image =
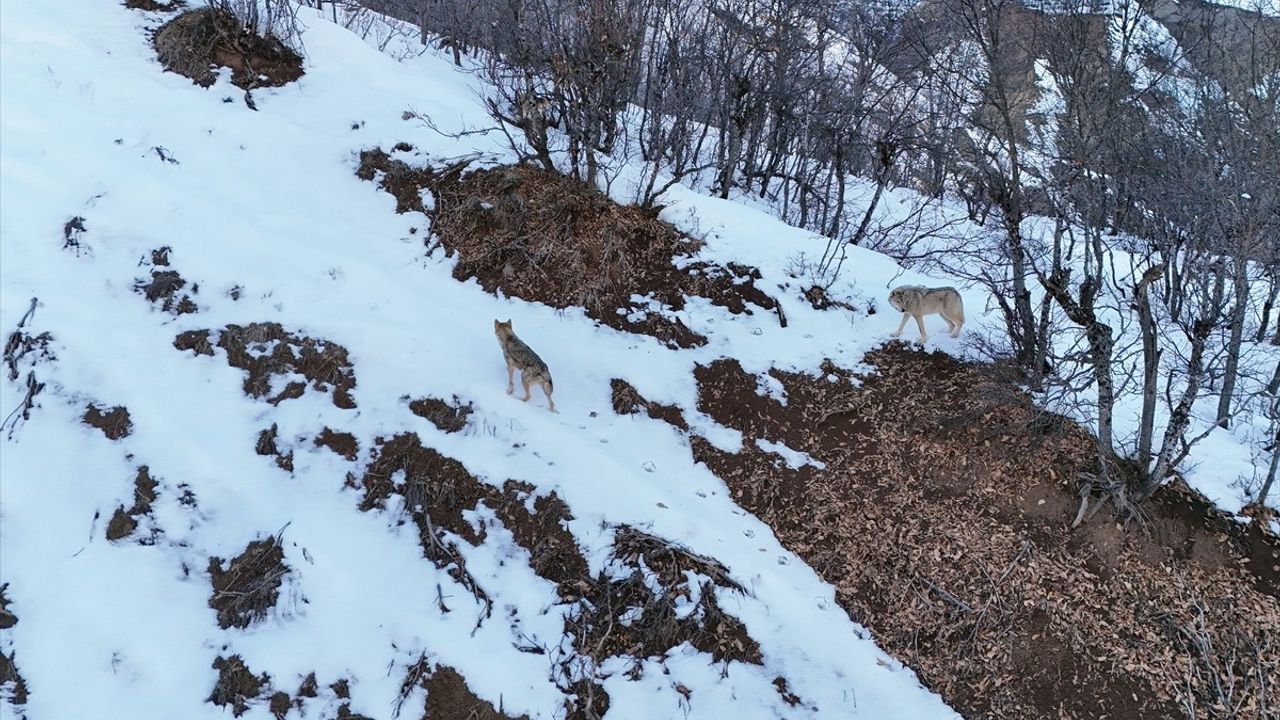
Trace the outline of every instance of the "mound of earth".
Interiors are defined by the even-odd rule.
[[[737,502],[772,526],[778,537],[837,589],[837,599],[854,620],[872,629],[880,645],[914,668],[924,682],[967,718],[1262,717],[1280,707],[1280,685],[1273,680],[1280,657],[1280,543],[1257,527],[1234,524],[1177,482],[1164,488],[1142,506],[1147,517],[1126,527],[1100,514],[1073,531],[1069,527],[1079,503],[1077,473],[1092,466],[1094,447],[1089,433],[1068,420],[1047,414],[990,369],[893,345],[866,357],[879,371],[853,384],[850,373],[827,364],[819,376],[770,371],[785,389],[787,403],[757,394],[758,379],[729,359],[698,368],[699,410],[744,434],[742,452],[727,453],[694,435],[692,453],[726,482]],[[816,463],[782,463],[771,442],[808,454]]]
[[[539,302],[558,308],[580,306],[591,318],[614,329],[651,335],[672,347],[688,348],[703,345],[707,341],[672,314],[683,309],[688,296],[700,296],[736,314],[752,314],[754,309],[776,314],[783,327],[787,324],[778,303],[754,284],[762,277],[757,269],[734,263],[725,265],[689,260],[701,244],[658,219],[654,211],[618,204],[585,183],[527,165],[500,166],[463,173],[457,164],[444,169],[414,168],[380,150],[363,151],[357,175],[365,180],[379,180],[380,187],[397,198],[397,212],[419,211],[430,214],[433,234],[442,246],[459,257],[453,275],[460,280],[475,278],[487,291]],[[423,189],[434,194],[434,207],[429,212],[422,203]]]
[[[166,69],[189,78],[203,87],[210,87],[216,80],[214,65],[231,69],[231,82],[244,90],[262,87],[282,86],[303,76],[302,57],[275,36],[262,37],[246,31],[242,23],[232,14],[219,9],[204,7],[182,13],[160,27],[156,32],[153,41],[160,61]]]

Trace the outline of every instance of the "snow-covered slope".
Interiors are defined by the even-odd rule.
[[[476,630],[482,605],[444,571],[423,559],[417,535],[396,507],[362,513],[360,492],[343,484],[366,463],[375,438],[410,432],[494,486],[513,478],[563,498],[575,518],[568,527],[598,568],[618,523],[631,524],[720,560],[747,594],[719,591],[719,602],[760,643],[763,664],[719,663],[685,644],[632,680],[608,666],[609,718],[946,717],[952,713],[850,620],[815,573],[777,543],[770,529],[734,506],[721,482],[691,459],[685,440],[661,422],[612,413],[609,380],[624,377],[650,399],[694,408],[693,364],[731,353],[749,368],[815,366],[825,355],[852,366],[895,319],[813,311],[797,296],[781,298],[792,323],[783,331],[772,315],[736,316],[704,303],[690,303],[682,317],[711,341],[695,351],[670,351],[652,339],[603,329],[579,313],[502,299],[450,278],[451,260],[425,252],[422,215],[393,213],[394,199],[353,175],[358,150],[407,141],[436,158],[480,150],[502,156],[501,145],[477,135],[450,141],[401,116],[410,106],[447,130],[485,124],[472,79],[432,56],[398,63],[326,20],[305,13],[306,76],[285,88],[256,92],[256,113],[224,79],[208,90],[160,69],[146,35],[160,17],[111,4],[14,3],[1,6],[3,287],[0,322],[8,335],[38,297],[27,333],[49,332],[52,358],[20,366],[46,384],[31,414],[3,444],[0,496],[0,578],[17,621],[4,640],[30,693],[24,709],[30,718],[218,718],[228,711],[207,701],[217,679],[214,658],[235,655],[287,693],[313,672],[322,684],[348,679],[351,711],[389,718],[407,669],[421,657],[457,669],[477,695],[513,715],[563,717],[564,693],[551,678],[549,657],[516,647],[563,645],[565,603],[527,566],[528,553],[480,512],[472,520],[490,530],[478,548],[462,543],[468,567],[497,608]],[[264,321],[347,348],[357,383],[349,410],[314,389],[274,405],[243,393],[244,374],[225,359],[175,349],[178,333]],[[244,629],[220,629],[210,606],[209,557],[234,558],[249,542],[279,533],[289,571],[271,616]],[[810,239],[757,211],[685,193],[667,214],[709,236],[708,254],[776,267]],[[491,320],[507,317],[552,366],[559,414],[509,398]],[[133,288],[151,272],[151,251],[165,246],[199,311],[178,316],[158,309]],[[115,507],[130,507],[139,465],[160,483],[140,541],[107,541],[104,531]],[[405,396],[455,396],[474,404],[473,431],[447,435],[409,411]],[[90,403],[128,408],[132,432],[115,441],[80,420]],[[868,297],[879,296],[897,267],[868,252],[856,272]],[[354,463],[312,443],[325,427],[354,434],[362,453]],[[254,451],[260,431],[273,426],[281,452],[293,452],[292,473]],[[694,430],[729,448],[739,438],[692,413]],[[324,695],[305,706],[309,717],[330,717],[338,699]],[[27,387],[5,382],[0,408],[19,408]],[[790,706],[773,683],[781,675],[802,704]],[[266,702],[251,702],[246,717],[271,717]],[[65,226],[79,216],[83,233]]]

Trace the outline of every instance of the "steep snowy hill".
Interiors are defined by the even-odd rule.
[[[697,240],[657,263],[700,292],[635,294],[622,317],[562,302],[560,309],[488,291],[490,278],[455,280],[463,256],[445,252],[425,211],[439,202],[408,169],[469,159],[497,184],[532,182],[500,169],[515,159],[485,113],[476,79],[430,53],[397,61],[375,32],[366,39],[303,8],[304,76],[247,97],[225,69],[208,89],[160,67],[150,34],[174,16],[167,9],[0,3],[0,325],[7,340],[0,415],[0,717],[57,718],[473,718],[950,718],[958,715],[850,617],[847,593],[825,574],[842,559],[841,525],[807,537],[764,524],[773,494],[747,508],[708,459],[740,454],[763,467],[812,476],[825,462],[785,434],[746,433],[760,407],[796,409],[792,421],[871,427],[896,399],[809,411],[794,379],[851,396],[900,317],[884,301],[890,286],[905,282],[935,284],[879,254],[852,247],[833,304],[805,295],[798,259],[822,254],[824,241],[753,206],[673,186],[659,218]],[[1258,421],[1214,434],[1196,450],[1187,479],[1230,514],[1241,508],[1235,480],[1249,470]],[[509,320],[554,376],[555,414],[537,387],[528,404],[509,394],[494,320]],[[1008,537],[1003,580],[1022,562],[1063,571],[1045,582],[1098,578],[1056,557],[1053,542]],[[706,401],[709,369],[735,365],[748,385],[729,417]],[[986,618],[928,577],[902,581],[940,610]],[[879,506],[867,543],[892,548],[909,507]],[[990,332],[987,296],[965,289],[969,336]],[[883,474],[886,486],[973,481],[947,466],[931,476]],[[931,317],[929,347],[962,358],[970,350]],[[844,495],[838,512],[863,513],[880,495]],[[923,623],[891,640],[929,652]],[[505,208],[480,200],[462,208],[485,223]],[[988,527],[921,531],[947,541]],[[934,562],[957,566],[971,557],[929,550]],[[888,192],[887,213],[910,203],[905,192]],[[624,168],[614,182],[618,199],[635,176]],[[909,601],[885,594],[880,613]],[[513,258],[510,274],[538,271]],[[909,353],[937,366],[947,357]]]
[[[208,90],[159,67],[147,33],[165,18],[120,7],[3,4],[3,292],[0,324],[40,345],[17,360],[1,406],[21,408],[29,372],[42,387],[27,418],[13,417],[5,429],[0,536],[7,611],[17,618],[3,647],[26,685],[25,705],[0,704],[0,713],[34,718],[217,717],[240,702],[248,717],[270,717],[279,706],[245,698],[287,692],[313,717],[342,712],[390,718],[405,683],[410,707],[452,667],[476,696],[514,716],[561,717],[587,662],[565,627],[573,603],[531,568],[530,549],[498,515],[530,516],[552,493],[567,505],[567,527],[595,574],[625,577],[629,571],[611,549],[618,526],[629,526],[722,563],[725,577],[712,579],[688,566],[673,600],[677,615],[701,618],[716,606],[751,639],[723,660],[681,641],[661,660],[606,659],[595,671],[609,697],[609,717],[946,717],[950,711],[852,623],[814,572],[778,544],[769,528],[734,506],[718,479],[692,460],[682,437],[657,421],[613,414],[609,380],[623,377],[650,398],[695,408],[692,366],[730,352],[751,367],[813,367],[826,355],[854,365],[892,320],[813,312],[798,297],[781,299],[791,324],[783,331],[773,314],[740,315],[690,302],[683,320],[711,341],[699,349],[675,352],[648,337],[605,329],[576,312],[502,299],[450,278],[451,259],[426,252],[421,214],[395,215],[392,198],[355,176],[357,151],[407,140],[433,159],[481,150],[504,158],[500,144],[480,136],[454,142],[401,117],[410,106],[448,130],[485,124],[470,78],[430,56],[399,63],[326,20],[305,13],[306,75],[283,88],[255,92],[256,113],[224,76]],[[393,452],[418,453],[377,480],[402,488],[417,459],[457,458],[464,467],[450,491],[476,480],[497,497],[464,512],[469,525],[437,529],[449,561],[428,562],[402,492],[371,504],[368,491]],[[753,210],[689,196],[670,213],[691,213],[710,238],[707,255],[745,260],[812,241]],[[492,319],[508,319],[553,368],[558,413],[508,397]],[[409,398],[455,398],[474,407],[463,433],[446,433],[413,412]],[[688,422],[718,445],[733,449],[735,433],[693,413]],[[859,276],[883,282],[896,271],[890,260],[867,255]],[[351,434],[347,457],[317,443],[325,431]],[[656,592],[658,569],[640,563]],[[846,338],[820,345],[795,338]],[[257,398],[246,378],[263,381]]]

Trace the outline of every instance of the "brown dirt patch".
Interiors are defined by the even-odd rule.
[[[411,412],[429,421],[442,431],[448,433],[458,432],[465,428],[468,416],[474,411],[472,403],[464,403],[455,395],[450,403],[441,399],[430,397],[413,400],[409,405]]]
[[[637,414],[643,410],[649,417],[666,422],[682,430],[688,431],[688,426],[680,409],[676,406],[660,404],[646,400],[635,387],[621,379],[615,378],[610,380],[612,406],[616,414]]]
[[[243,715],[248,709],[248,702],[258,698],[269,687],[270,677],[265,673],[256,677],[245,664],[239,655],[233,655],[227,658],[219,656],[214,661],[212,667],[218,671],[218,679],[212,692],[206,701],[231,710],[235,718]]]
[[[716,587],[741,593],[745,591],[716,559],[695,554],[681,545],[628,526],[620,526],[615,533],[612,557],[616,563],[633,571],[625,579],[604,581],[599,577],[581,612],[565,624],[573,636],[585,639],[578,647],[601,648],[599,660],[616,655],[637,658],[660,657],[674,647],[686,641],[698,649],[711,655],[716,662],[738,661],[755,664],[762,663],[758,643],[751,638],[740,621],[724,612],[717,604],[714,593]],[[677,599],[694,601],[698,608],[682,620],[675,617]],[[634,613],[638,607],[641,611],[628,623],[621,615]],[[650,590],[648,579],[656,581],[657,591]],[[688,572],[706,579],[690,581]]]
[[[168,3],[162,3],[155,0],[124,0],[124,7],[131,9],[145,11],[151,11],[170,12],[175,11],[187,5],[183,0],[172,0]]]
[[[96,404],[89,404],[82,418],[82,422],[100,430],[108,439],[117,440],[129,435],[133,429],[128,410],[123,406],[116,406],[105,410]]]
[[[350,392],[357,386],[354,370],[345,348],[332,342],[308,337],[289,332],[277,323],[253,323],[243,326],[231,324],[218,333],[216,344],[211,342],[211,330],[199,330],[180,333],[174,340],[175,348],[213,356],[215,346],[226,351],[228,364],[248,372],[242,388],[247,396],[266,399],[268,403],[275,405],[285,400],[300,397],[306,391],[307,383],[289,379],[283,389],[272,396],[273,380],[278,377],[303,376],[317,392],[332,392],[333,405],[343,409],[352,409],[357,406]]]
[[[278,437],[278,430],[277,425],[273,423],[272,427],[260,431],[255,447],[255,452],[261,456],[274,456],[276,464],[280,469],[292,473],[294,469],[294,457],[293,452],[283,453],[278,447],[276,441]]]
[[[426,691],[424,714],[421,720],[529,720],[527,715],[515,716],[509,715],[489,702],[481,699],[471,691],[462,675],[452,668],[445,666],[438,666],[430,676],[422,681],[422,686]]]
[[[121,540],[131,535],[137,530],[139,518],[150,514],[153,502],[157,499],[158,482],[150,476],[148,466],[140,466],[135,477],[133,504],[127,509],[122,505],[118,507],[109,522],[106,531],[107,539],[113,541]],[[138,542],[145,545],[154,544],[157,532],[153,531],[151,537],[142,539]]]
[[[18,670],[14,652],[7,655],[0,653],[0,702],[8,702],[16,709],[20,706],[25,705],[28,699],[28,689],[24,679]],[[24,717],[20,712],[18,717]]]
[[[614,542],[611,572],[592,576],[579,546],[565,524],[573,518],[564,502],[554,493],[533,497],[534,487],[509,479],[500,489],[473,476],[459,462],[423,445],[416,434],[407,433],[375,441],[374,455],[360,482],[364,490],[361,510],[383,509],[395,494],[418,529],[424,555],[470,591],[487,609],[491,603],[486,592],[467,571],[461,552],[445,531],[474,546],[485,542],[486,530],[473,527],[463,514],[485,505],[530,555],[530,566],[539,576],[555,584],[561,600],[575,605],[566,618],[566,631],[573,640],[577,653],[559,662],[559,678],[568,696],[566,711],[568,718],[586,718],[601,715],[608,706],[608,695],[596,683],[580,679],[611,656],[660,657],[685,641],[719,661],[761,662],[759,648],[740,621],[724,612],[715,601],[715,587],[743,592],[717,561],[697,555],[680,546],[631,527],[618,528]],[[429,672],[424,657],[406,676],[405,694]],[[694,612],[677,619],[677,605],[689,601],[696,605]],[[435,599],[442,612],[451,612],[441,596]],[[529,647],[528,652],[546,652],[545,648]]]
[[[1266,562],[1265,553],[1235,540],[1227,522],[1187,505],[1175,490],[1163,490],[1142,507],[1149,519],[1125,528],[1101,514],[1075,532],[1068,529],[1078,501],[1075,473],[1091,466],[1091,437],[1067,420],[1050,418],[987,369],[893,345],[867,356],[879,371],[854,388],[848,373],[828,365],[818,377],[771,371],[787,391],[788,405],[756,394],[756,379],[729,360],[698,369],[699,409],[745,435],[743,453],[724,453],[700,438],[692,438],[693,454],[726,481],[736,501],[771,525],[780,539],[837,589],[837,599],[853,619],[872,629],[880,645],[914,668],[924,682],[965,716],[997,718],[1181,717],[1193,705],[1198,717],[1255,717],[1265,692],[1267,707],[1280,707],[1280,686],[1262,683],[1280,662],[1280,609],[1272,580],[1253,568]],[[825,462],[826,468],[788,469],[754,445],[758,437],[780,442]],[[1223,699],[1213,678],[1234,677],[1230,700]]]
[[[190,294],[180,292],[188,283],[176,270],[152,270],[149,279],[140,279],[135,281],[134,290],[142,295],[154,305],[158,305],[162,311],[177,315],[196,313],[198,308]],[[192,284],[190,293],[198,293],[198,284]],[[164,265],[168,264],[166,255],[161,256],[165,258]],[[167,247],[161,250],[167,251]]]
[[[671,312],[683,309],[687,296],[701,296],[735,313],[752,313],[754,308],[776,313],[783,327],[787,324],[775,300],[754,285],[761,276],[756,269],[734,263],[725,266],[693,261],[677,269],[675,259],[695,253],[700,244],[639,207],[618,205],[582,182],[525,165],[493,167],[463,174],[459,164],[444,169],[414,168],[380,150],[363,151],[357,175],[366,180],[380,179],[380,186],[397,199],[397,212],[426,211],[420,198],[423,189],[433,192],[432,231],[446,250],[458,258],[453,275],[460,280],[475,278],[487,291],[544,303],[556,309],[579,305],[596,321],[618,330],[652,335],[673,348],[702,346],[707,341],[678,320],[650,311],[648,300],[637,302],[632,297],[649,298]]]
[[[211,65],[232,69],[231,80],[236,86],[246,90],[262,87],[280,86],[297,79],[303,75],[302,58],[277,38],[265,38],[245,32],[242,25],[233,15],[210,8],[200,8],[182,13],[159,28],[153,40],[159,60],[167,70],[186,76],[203,87],[209,87],[217,80]]]
[[[218,624],[222,628],[245,628],[254,622],[267,616],[278,600],[280,587],[289,567],[285,564],[281,541],[277,535],[251,542],[242,553],[231,560],[227,568],[223,569],[223,560],[216,556],[210,558],[208,568],[212,589],[208,605],[217,613]]]
[[[356,460],[360,448],[358,442],[353,434],[344,432],[335,431],[326,427],[314,438],[314,445],[318,447],[325,447],[347,460]]]
[[[16,625],[18,621],[17,617],[10,609],[10,601],[6,595],[6,591],[9,587],[9,583],[0,584],[0,630],[6,630]]]

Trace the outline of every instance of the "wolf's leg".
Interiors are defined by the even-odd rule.
[[[927,332],[926,332],[923,320],[923,316],[918,314],[914,316],[919,330],[919,342],[923,345],[927,340]]]
[[[507,394],[510,395],[514,393],[514,380],[513,376],[515,367],[509,362],[507,363],[508,377],[508,381]]]
[[[552,390],[549,384],[545,382],[541,383],[541,387],[547,399],[549,406],[551,412],[556,413],[554,401],[552,397]]]
[[[952,328],[951,335],[953,338],[959,336],[961,328],[964,323],[963,316],[954,319],[954,327]]]
[[[528,372],[522,370],[521,380],[524,391],[524,395],[521,401],[528,402],[531,397],[530,385],[531,387],[531,379],[527,373]]]
[[[903,330],[909,317],[909,313],[904,312],[900,323],[897,329],[892,334],[891,332],[891,337],[899,337]]]

